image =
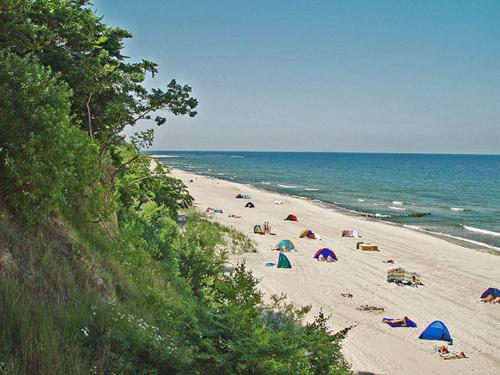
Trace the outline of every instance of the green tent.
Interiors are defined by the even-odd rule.
[[[280,252],[278,261],[277,268],[288,268],[288,269],[292,268],[290,262],[286,256],[281,252]]]

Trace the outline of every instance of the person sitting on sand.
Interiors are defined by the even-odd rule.
[[[324,261],[325,259],[323,255],[321,253],[318,257],[318,261]]]
[[[495,300],[494,296],[491,294],[490,293],[487,297],[482,300],[482,302],[493,302],[491,301]]]
[[[408,318],[406,315],[405,317],[401,319],[383,320],[386,323],[391,325],[395,325],[403,327],[405,327],[407,326],[407,322]]]
[[[498,297],[497,297],[491,302],[494,303],[500,303],[500,296]]]
[[[328,255],[326,261],[329,262],[333,262],[334,260],[332,256],[330,255]]]
[[[445,354],[449,353],[449,350],[447,346],[445,345],[441,345],[443,346],[437,346],[436,349],[440,354]]]

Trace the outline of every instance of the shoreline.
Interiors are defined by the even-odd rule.
[[[296,199],[300,199],[325,209],[333,210],[343,215],[355,217],[360,219],[382,223],[429,235],[438,238],[474,251],[488,253],[493,255],[500,256],[500,247],[477,241],[444,233],[436,232],[416,227],[411,225],[394,222],[375,217],[370,214],[343,207],[333,203],[322,201],[316,198],[311,198],[280,192],[265,189],[256,185],[248,183],[243,183],[191,171],[176,167],[171,167],[165,164],[158,158],[153,158],[158,162],[166,166],[173,172],[177,170],[186,173],[200,176],[217,181],[222,181],[251,187],[262,192],[267,192],[284,196]],[[159,155],[147,155],[153,157]],[[168,156],[172,158],[177,156]],[[161,157],[165,157],[163,154]]]

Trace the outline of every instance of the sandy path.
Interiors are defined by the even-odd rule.
[[[332,327],[336,330],[355,324],[345,341],[343,351],[355,371],[379,374],[500,374],[500,305],[482,304],[477,297],[488,287],[500,287],[500,256],[477,251],[428,235],[397,226],[344,214],[335,210],[324,208],[307,201],[260,190],[249,186],[200,176],[173,169],[172,174],[184,181],[195,198],[198,207],[203,210],[208,206],[223,209],[223,214],[213,215],[214,220],[241,230],[256,241],[258,252],[241,256],[254,274],[262,280],[258,287],[268,296],[274,293],[286,293],[291,300],[301,305],[312,304],[314,314],[320,308],[332,317]],[[447,326],[454,340],[453,350],[465,352],[470,358],[456,361],[443,361],[433,351],[433,346],[444,343],[417,339],[420,333],[433,320],[442,320]],[[417,288],[399,287],[385,281],[388,265],[382,262],[394,258],[396,265],[420,273],[424,285]],[[270,250],[280,239],[291,239],[300,251],[288,255],[293,268],[289,270],[264,268],[265,262],[277,262],[277,253]],[[342,229],[358,229],[363,238],[379,245],[380,252],[367,253],[355,250],[356,239],[339,237]],[[417,322],[418,329],[393,329],[381,323],[382,317],[401,317],[406,315]],[[328,247],[335,251],[340,261],[332,264],[312,260],[313,253],[320,247]],[[252,234],[253,224],[269,221],[276,236],[261,236]],[[310,229],[321,235],[322,241],[299,239],[299,233],[304,229]],[[245,200],[233,198],[240,192],[251,194],[256,207],[252,209],[244,208]],[[364,312],[355,309],[363,304],[384,307],[385,313]],[[299,216],[299,222],[283,221],[289,212]],[[351,292],[354,298],[343,298],[340,293]],[[240,215],[240,219],[228,217],[229,214]],[[283,205],[273,204],[276,199],[283,201]]]

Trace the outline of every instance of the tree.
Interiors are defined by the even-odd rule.
[[[124,177],[126,171],[139,161],[138,149],[152,145],[153,130],[135,134],[131,142],[136,149],[128,160],[120,157],[120,150],[124,144],[123,130],[128,126],[134,126],[140,121],[152,121],[159,126],[165,124],[164,112],[169,112],[174,115],[196,116],[197,100],[191,96],[191,88],[171,80],[165,89],[148,90],[142,86],[147,74],[154,76],[157,72],[157,65],[151,61],[127,62],[127,57],[122,54],[124,43],[132,35],[124,29],[107,26],[93,11],[89,0],[5,0],[0,3],[0,50],[6,55],[27,59],[43,68],[46,73],[37,84],[40,90],[43,86],[43,79],[56,92],[55,83],[51,84],[49,76],[57,77],[60,87],[54,95],[52,106],[57,108],[53,113],[52,124],[65,122],[63,127],[75,133],[63,140],[56,135],[48,144],[58,141],[89,149],[78,157],[88,157],[80,162],[89,166],[98,158],[99,164],[90,175],[82,168],[83,178],[78,187],[87,193],[102,196],[107,206],[112,207],[117,177]],[[128,181],[139,187],[149,184],[166,193],[163,202],[158,202],[175,212],[178,204],[185,207],[192,201],[181,185],[164,173],[162,177],[149,180],[152,174],[143,170],[136,181]],[[29,206],[42,205],[47,212],[49,196],[55,199],[58,191],[60,201],[69,199],[68,186],[63,191],[57,183],[64,170],[52,169],[53,173],[39,174],[39,178],[46,177],[53,182],[36,193],[32,189],[33,180],[27,185],[19,175],[17,184],[10,185],[23,191]],[[49,137],[54,128],[42,120],[33,131],[34,137],[39,140]],[[109,209],[98,213],[99,207],[95,207],[94,219],[104,224],[110,214]],[[63,146],[57,151],[61,160],[69,158],[72,151],[71,147]],[[33,178],[42,170],[35,167],[37,160],[33,153]],[[11,160],[12,177],[15,169],[21,174],[21,165],[14,168]],[[35,96],[40,92],[30,92],[43,107],[42,99]],[[13,73],[9,66],[4,65],[5,74]],[[102,201],[96,199],[86,201],[90,204]],[[73,170],[70,174],[76,175],[79,170]],[[73,193],[71,200],[79,196]],[[48,201],[41,204],[42,197]],[[10,158],[13,151],[10,146]],[[12,114],[4,116],[16,117]]]
[[[0,198],[21,215],[34,222],[45,216],[52,210],[60,209],[69,204],[76,204],[91,192],[84,187],[98,184],[99,174],[96,156],[97,148],[80,129],[70,124],[70,98],[71,92],[65,83],[51,73],[50,69],[42,67],[34,58],[22,58],[6,53],[0,53],[0,176]]]
[[[151,120],[159,126],[166,122],[166,118],[158,113],[167,111],[175,115],[187,115],[192,117],[196,115],[197,100],[191,97],[191,88],[171,80],[165,90],[160,89],[146,90],[142,84],[148,73],[154,76],[157,72],[157,64],[146,60],[135,63],[126,63],[126,57],[121,52],[125,42],[132,35],[127,31],[120,28],[109,27],[92,11],[88,0],[46,0],[42,1],[22,0],[5,0],[0,7],[0,48],[20,56],[33,55],[37,57],[42,65],[50,67],[72,89],[71,112],[77,124],[100,144],[100,156],[104,156],[111,146],[122,141],[121,133],[125,127],[136,125],[138,121]]]

